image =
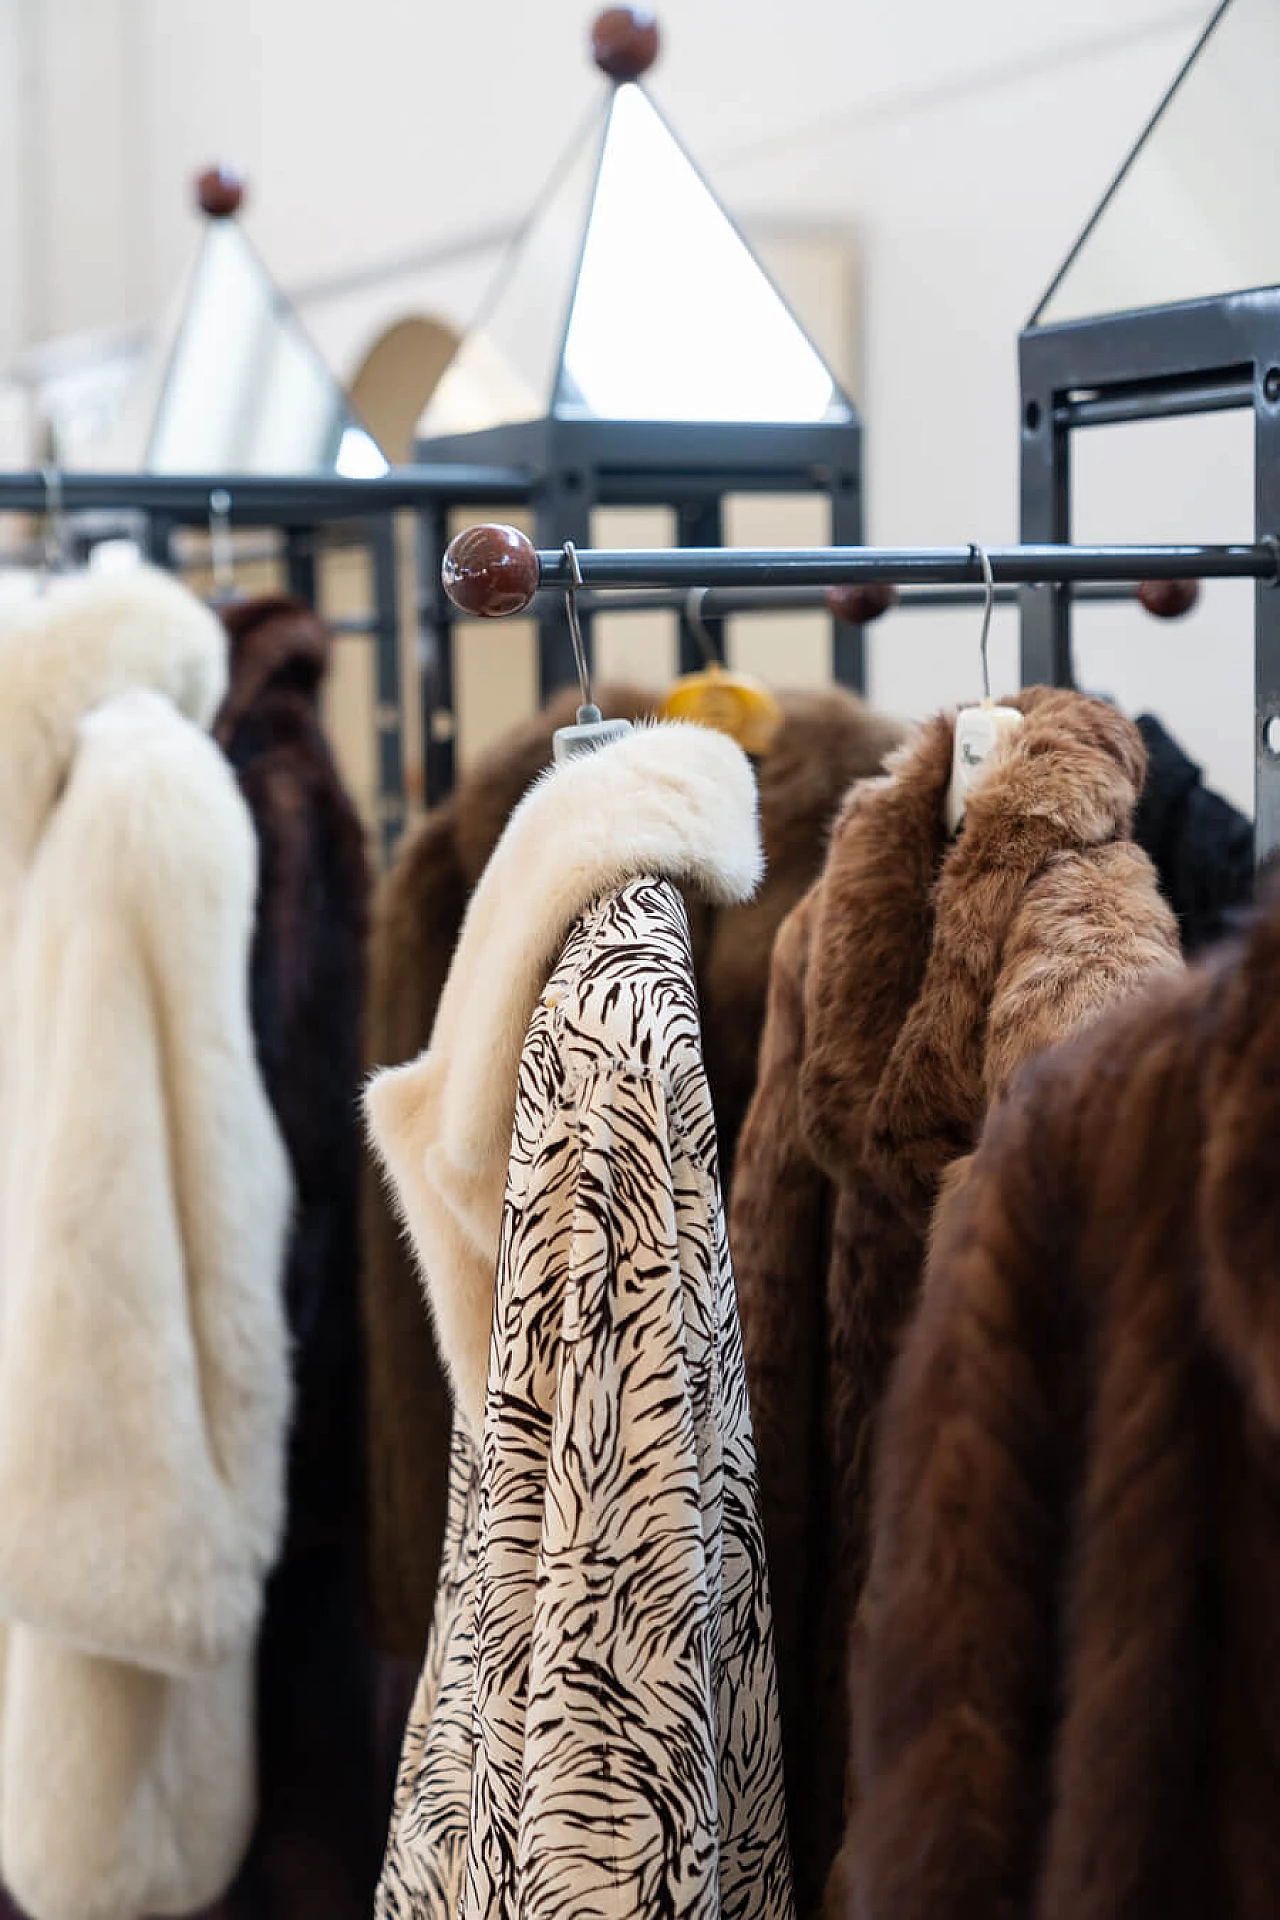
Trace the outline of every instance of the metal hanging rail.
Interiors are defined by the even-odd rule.
[[[516,503],[529,499],[530,477],[520,469],[442,464],[396,467],[383,475],[359,479],[330,474],[285,476],[146,473],[119,474],[59,471],[55,480],[61,508],[68,513],[87,511],[135,511],[165,514],[179,522],[200,525],[208,521],[211,493],[224,492],[230,496],[227,512],[232,523],[256,526],[325,523],[422,506],[440,499],[452,505]],[[44,514],[50,506],[51,476],[41,471],[0,473],[0,510]]]
[[[953,548],[892,548],[575,550],[579,584],[588,588],[794,588],[851,584],[952,585],[980,584],[984,575],[977,547]],[[1275,583],[1280,579],[1280,542],[1270,537],[1254,544],[1133,546],[1026,545],[985,549],[996,584],[1128,583],[1164,579],[1244,578]],[[574,581],[566,551],[537,551],[517,529],[490,523],[468,529],[449,544],[441,575],[452,602],[466,612],[489,618],[524,612],[540,589],[570,587]]]
[[[886,598],[872,611],[844,612],[841,589],[810,586],[790,588],[714,588],[689,590],[700,595],[696,611],[705,621],[737,616],[814,612],[848,620],[853,624],[865,624],[886,614],[904,611],[981,607],[987,598],[983,587],[908,587]],[[689,611],[689,594],[655,588],[647,590],[579,593],[579,611],[584,614],[640,614],[662,612],[684,615]],[[1121,604],[1139,599],[1140,582],[1076,583],[1071,598],[1078,603]],[[1188,611],[1195,598],[1195,581],[1179,580],[1170,583],[1188,588],[1187,602],[1168,614],[1148,607],[1157,617],[1172,618]],[[994,605],[1017,607],[1020,591],[1015,585],[996,588]],[[541,587],[530,611],[537,612],[559,594],[557,588]],[[463,619],[483,617],[463,613]]]

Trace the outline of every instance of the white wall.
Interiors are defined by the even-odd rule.
[[[334,363],[348,373],[380,326],[416,307],[464,324],[489,276],[497,233],[518,220],[599,86],[581,51],[591,0],[490,0],[485,10],[412,0],[222,0],[0,0],[0,241],[15,269],[0,281],[0,350],[43,333],[143,320],[156,308],[197,232],[184,204],[189,174],[215,156],[239,160],[252,179],[248,226],[280,280],[304,293],[303,314]],[[794,223],[849,231],[864,274],[861,398],[867,419],[869,536],[891,543],[1013,540],[1017,533],[1016,333],[1207,15],[1209,0],[974,0],[960,8],[941,0],[665,0],[666,55],[652,82],[658,98],[730,207],[752,227]],[[1155,705],[1237,800],[1249,798],[1249,590],[1222,586],[1181,629],[1156,628],[1128,611],[1091,615],[1083,629],[1081,672],[1131,705]],[[1129,439],[1100,434],[1081,446],[1078,538],[1242,537],[1250,531],[1249,453],[1237,421],[1213,419]],[[976,621],[964,616],[901,615],[875,633],[872,690],[885,705],[910,714],[976,690]],[[1015,619],[1000,614],[994,653],[1003,680],[1013,677]],[[315,282],[369,268],[372,284],[346,294],[316,293]],[[444,249],[449,260],[379,278],[380,266]],[[14,79],[24,26],[37,68],[34,82]]]

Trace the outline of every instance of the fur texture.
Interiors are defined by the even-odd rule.
[[[371,1904],[390,1801],[377,1787],[371,1743],[373,1683],[366,1616],[357,1209],[362,1146],[359,1109],[367,876],[362,826],[334,762],[317,709],[333,638],[313,610],[287,595],[270,595],[234,604],[223,615],[230,642],[230,684],[213,730],[234,768],[258,838],[259,879],[250,975],[252,1020],[259,1063],[290,1160],[296,1196],[285,1277],[294,1380],[285,1549],[268,1585],[259,1657],[259,1818],[248,1860],[220,1914],[258,1919],[305,1912],[311,1920],[362,1920]]]
[[[246,986],[256,873],[253,832],[226,765],[205,733],[225,681],[225,644],[217,621],[176,582],[146,572],[65,592],[0,641],[0,979],[6,1006],[0,1085],[5,1150],[0,1191],[0,1614],[5,1623],[0,1741],[0,1871],[33,1920],[123,1920],[189,1909],[219,1894],[236,1868],[253,1814],[252,1663],[263,1585],[282,1531],[289,1380],[280,1280],[290,1192],[287,1165],[254,1062]]]
[[[371,1134],[394,1183],[421,1265],[438,1345],[459,1415],[478,1451],[482,1438],[494,1284],[519,1061],[530,1017],[571,925],[591,900],[646,872],[687,882],[720,906],[741,903],[754,892],[763,871],[754,781],[744,754],[726,738],[699,728],[666,725],[640,728],[607,749],[546,773],[516,809],[469,908],[426,1053],[410,1064],[378,1073],[367,1094]]]
[[[1243,945],[1144,996],[1023,1076],[977,1152],[964,1191],[942,1208],[922,1299],[886,1404],[861,1671],[861,1805],[850,1848],[850,1912],[863,1920],[946,1920],[1034,1914],[1046,1920],[1270,1919],[1280,1885],[1280,1677],[1275,1651],[1280,1599],[1280,1210],[1273,1164],[1280,1110],[1280,905],[1274,895]]]
[[[731,1226],[759,1456],[778,1645],[789,1797],[801,1911],[815,1911],[840,1841],[848,1729],[844,1654],[865,1576],[871,1447],[876,1414],[900,1331],[915,1303],[932,1212],[941,1186],[958,1186],[987,1114],[1021,1063],[1178,962],[1177,930],[1146,859],[1126,838],[1144,767],[1137,731],[1112,708],[1072,693],[1035,690],[1012,697],[1025,716],[970,799],[963,834],[949,843],[943,819],[954,737],[951,716],[938,716],[894,758],[885,777],[856,787],[838,823],[823,876],[777,939],[757,1091],[740,1142]]]
[[[767,874],[755,898],[742,906],[715,909],[688,888],[685,894],[699,984],[704,1054],[715,1106],[723,1178],[728,1181],[739,1128],[752,1090],[772,942],[778,925],[819,872],[831,820],[850,781],[876,771],[902,731],[839,691],[782,695],[786,718],[778,743],[757,768]],[[396,1219],[378,1183],[371,1179],[364,1194],[366,1337],[369,1373],[369,1456],[375,1624],[379,1645],[411,1662],[409,1685],[416,1679],[431,1613],[443,1529],[450,1426],[449,1401],[411,1261]],[[427,1042],[467,902],[513,809],[550,760],[552,730],[572,717],[575,699],[566,694],[500,743],[464,776],[452,798],[428,816],[406,843],[376,897],[371,948],[367,1057],[373,1066],[412,1059]],[[606,688],[596,695],[606,714],[639,717],[649,709],[650,696],[634,688]]]
[[[1189,958],[1223,937],[1237,924],[1254,895],[1255,871],[1253,822],[1204,784],[1201,770],[1154,716],[1139,715],[1136,722],[1148,752],[1148,775],[1135,817],[1134,837],[1154,861],[1162,890],[1178,917],[1184,953]]]

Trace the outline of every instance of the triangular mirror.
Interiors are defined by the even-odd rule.
[[[1274,107],[1280,79],[1280,0],[1223,0],[1043,298],[1030,324],[1045,325],[1280,284],[1280,232],[1270,191],[1280,175],[1280,118]]]
[[[855,411],[830,370],[643,88],[633,82],[618,85],[577,143],[511,250],[489,303],[437,387],[418,427],[425,440],[548,417],[577,420],[816,423],[852,421]]]
[[[226,475],[336,474],[348,478],[375,477],[387,471],[387,462],[237,222],[231,217],[211,217],[189,270],[114,417],[90,441],[63,449],[66,466],[102,471]]]

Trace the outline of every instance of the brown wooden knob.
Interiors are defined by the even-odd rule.
[[[227,219],[238,213],[243,203],[245,190],[242,178],[233,170],[224,166],[214,166],[202,172],[196,179],[196,199],[200,210],[211,219]]]
[[[516,528],[501,524],[481,524],[462,531],[447,547],[442,566],[442,582],[451,601],[464,612],[486,618],[504,617],[525,610],[538,590],[540,580],[538,556],[530,540]]]
[[[1156,618],[1167,620],[1183,617],[1197,603],[1200,596],[1200,583],[1193,579],[1160,579],[1141,581],[1136,591],[1136,597],[1145,610]]]
[[[853,582],[829,587],[825,590],[826,603],[833,616],[846,624],[862,626],[876,620],[898,603],[899,595],[896,586],[890,583],[866,583]]]
[[[661,41],[655,16],[644,7],[620,6],[608,8],[597,16],[591,31],[591,44],[594,61],[601,71],[617,82],[634,81],[651,68],[657,58]]]

